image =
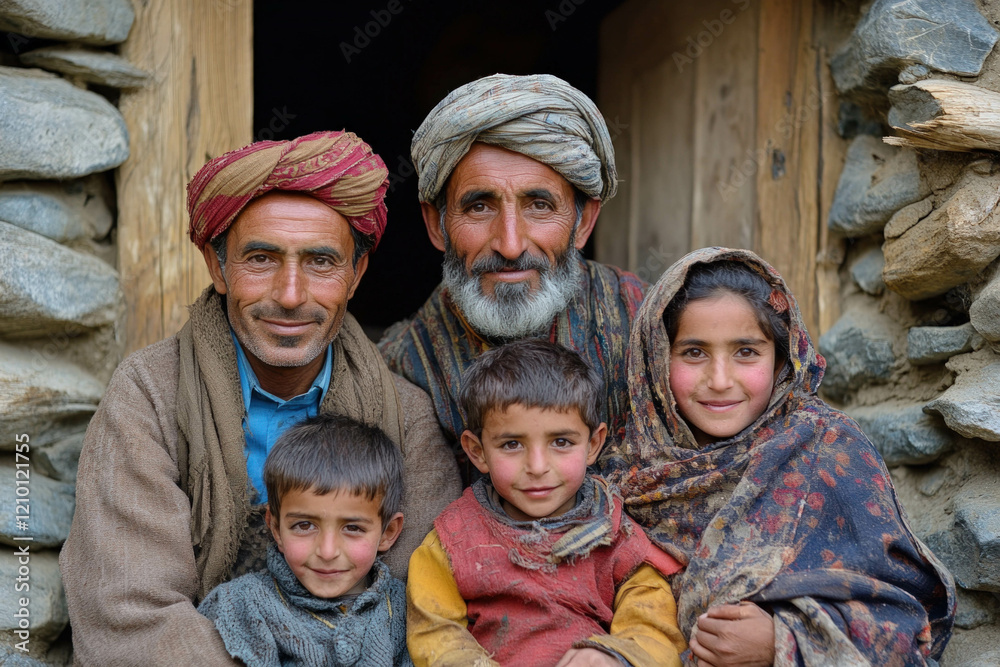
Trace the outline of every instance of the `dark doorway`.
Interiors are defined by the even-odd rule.
[[[430,109],[451,90],[475,78],[499,72],[511,74],[548,73],[560,76],[596,100],[599,23],[623,0],[508,0],[500,2],[385,0],[342,2],[256,0],[254,4],[254,139],[288,139],[322,129],[349,129],[363,138],[382,156],[391,173],[388,229],[349,308],[371,334],[415,312],[439,281],[441,256],[428,241],[417,203],[416,180],[409,158],[410,138]]]

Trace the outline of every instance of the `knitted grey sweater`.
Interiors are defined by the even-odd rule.
[[[198,607],[199,612],[214,621],[230,654],[250,667],[306,666],[311,667],[413,667],[406,647],[405,614],[406,605],[404,584],[390,575],[388,567],[376,560],[374,570],[375,582],[352,601],[346,611],[342,610],[343,601],[318,598],[310,594],[295,577],[281,553],[272,544],[268,552],[268,570],[247,574],[214,588]]]

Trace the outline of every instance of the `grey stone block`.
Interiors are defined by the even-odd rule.
[[[886,380],[890,375],[895,359],[888,334],[870,320],[863,319],[863,315],[848,311],[820,338],[818,346],[820,353],[826,358],[828,365],[821,388],[835,400],[845,401],[851,392],[868,382]]]
[[[38,49],[22,54],[19,58],[24,64],[45,69],[81,79],[87,82],[120,88],[132,88],[145,86],[150,77],[149,73],[135,66],[120,56],[105,51],[69,46],[52,46]]]
[[[49,662],[37,660],[29,655],[24,655],[16,648],[5,646],[0,646],[0,664],[4,667],[53,667]],[[10,641],[16,642],[16,637]]]
[[[60,243],[64,243],[82,238],[101,239],[107,236],[113,222],[112,214],[101,192],[103,188],[94,179],[100,179],[96,176],[89,179],[59,182],[21,182],[0,184],[0,220],[42,235]]]
[[[829,228],[849,237],[857,237],[879,232],[896,211],[927,196],[929,189],[921,180],[916,152],[911,149],[900,149],[887,145],[878,137],[860,135],[853,140],[848,150],[845,165],[840,177],[829,215]]]
[[[21,565],[14,549],[6,548],[0,551],[0,576],[8,587],[5,595],[0,596],[0,632],[10,637],[18,627],[18,617],[14,615],[21,609],[20,597],[28,598],[29,603],[27,607],[31,625],[31,641],[50,642],[60,634],[68,622],[68,612],[58,564],[58,554],[54,551],[39,551],[26,542],[29,547],[28,562],[30,591],[20,592],[15,589]]]
[[[957,627],[964,629],[972,629],[995,622],[1000,614],[1000,602],[997,598],[996,594],[987,592],[968,591],[958,586],[957,591],[958,602],[955,623]]]
[[[50,479],[31,468],[14,469],[15,463],[0,465],[0,488],[7,490],[0,497],[0,542],[17,547],[25,543],[14,538],[32,537],[31,548],[58,547],[67,539],[75,507],[75,486]],[[19,489],[25,489],[24,495],[15,492]]]
[[[20,178],[43,179],[69,179],[117,167],[129,156],[129,143],[126,125],[119,111],[100,95],[78,88],[60,77],[38,70],[0,67],[0,180],[11,180]]]
[[[885,284],[882,278],[882,272],[884,265],[884,258],[880,248],[873,248],[861,256],[852,266],[850,272],[853,280],[865,293],[875,296],[881,295],[884,291]]]
[[[975,298],[969,310],[971,325],[984,338],[992,343],[1000,342],[1000,273],[997,273]]]
[[[995,442],[1000,441],[1000,363],[993,363],[960,374],[953,385],[939,397],[929,402],[926,406],[927,410],[941,415],[949,428],[968,438],[977,438]]]
[[[0,0],[0,29],[33,37],[77,41],[90,44],[103,45],[123,42],[127,37],[135,17],[131,4],[126,0]]]
[[[86,431],[80,431],[74,434],[48,445],[39,447],[34,451],[34,462],[45,474],[54,479],[65,482],[75,482],[79,465],[79,459]]]
[[[938,418],[924,413],[922,404],[904,406],[884,406],[853,408],[849,412],[876,447],[889,467],[901,465],[919,465],[932,462],[951,449],[953,445],[953,436]]]
[[[102,383],[75,365],[56,359],[47,359],[21,348],[0,341],[0,451],[14,450],[16,435],[28,434],[32,446],[38,446],[64,438],[78,431],[96,409],[104,390]]]
[[[950,543],[947,554],[940,554],[960,585],[967,589],[985,591],[1000,592],[1000,481],[978,479],[965,485],[954,499],[955,523],[948,539]]]
[[[838,91],[856,98],[884,97],[886,89],[897,81],[900,73],[905,67],[916,65],[931,70],[966,76],[977,76],[997,40],[998,33],[980,12],[974,0],[876,0],[842,48],[831,58],[831,69]]]
[[[914,327],[909,330],[907,341],[907,357],[912,364],[919,365],[943,362],[955,355],[971,351],[976,333],[971,324],[967,323],[959,326],[923,327]]]
[[[121,307],[122,297],[117,272],[98,258],[77,252],[44,237],[0,221],[0,244],[5,250],[0,256],[0,336],[23,337],[63,331],[92,329],[114,323]]]

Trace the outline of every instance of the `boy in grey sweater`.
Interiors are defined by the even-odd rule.
[[[326,415],[309,419],[289,429],[276,443],[263,466],[268,499],[266,519],[276,542],[269,550],[266,571],[250,573],[216,587],[202,602],[198,611],[214,621],[231,655],[252,666],[308,665],[317,667],[412,666],[406,647],[404,584],[393,577],[377,556],[393,545],[402,528],[402,456],[398,448],[382,431],[346,418]]]

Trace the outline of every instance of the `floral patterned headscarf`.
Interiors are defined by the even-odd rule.
[[[952,576],[910,530],[881,457],[854,421],[816,397],[826,363],[813,347],[792,294],[772,267],[749,251],[709,247],[692,253],[673,265],[649,291],[632,330],[627,362],[631,404],[624,443],[606,452],[601,465],[621,490],[628,512],[642,524],[653,541],[688,566],[673,582],[681,628],[687,637],[708,606],[751,600],[774,614],[776,665],[924,665],[924,657],[939,657],[951,633],[956,606]],[[699,446],[669,389],[670,343],[662,316],[695,264],[725,261],[741,263],[763,276],[773,288],[770,302],[776,310],[788,309],[790,354],[766,409],[751,425],[730,438]]]

